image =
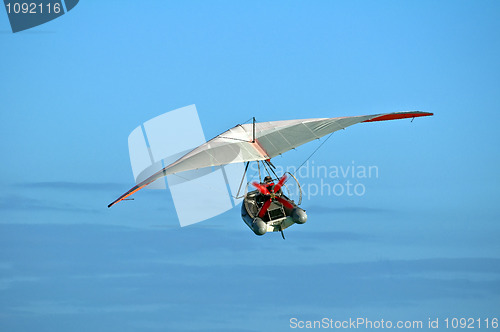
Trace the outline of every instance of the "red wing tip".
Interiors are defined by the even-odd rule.
[[[435,114],[427,112],[415,111],[417,112],[396,113],[387,114],[379,116],[376,117],[369,120],[363,121],[364,122],[370,122],[383,121],[400,119],[409,118],[413,118],[425,116],[432,116]]]

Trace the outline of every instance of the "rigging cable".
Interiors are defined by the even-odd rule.
[[[264,168],[267,173],[267,175],[271,176],[271,174],[268,169],[268,165],[267,167],[266,164],[263,160],[262,164]]]
[[[244,172],[239,186],[238,191],[235,198],[240,198],[239,196],[241,188],[242,185],[245,178],[245,176],[247,172],[248,167],[250,162],[247,162],[245,167],[245,171]]]
[[[316,148],[302,164],[294,171],[293,175],[302,167],[303,167],[306,162],[314,155],[333,134],[335,132],[332,132],[320,145]]]
[[[262,181],[261,170],[260,165],[261,161],[257,161],[258,163],[259,179],[259,183],[263,182]],[[262,164],[264,167],[265,169],[265,166],[263,162]]]
[[[266,159],[265,164],[266,162],[269,168],[272,172],[276,178],[276,180],[279,180],[279,178],[275,172],[272,166],[275,166],[273,165],[268,161]],[[269,176],[270,174],[268,170]]]

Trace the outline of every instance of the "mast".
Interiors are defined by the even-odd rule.
[[[253,117],[253,138],[252,143],[255,143],[255,117]]]

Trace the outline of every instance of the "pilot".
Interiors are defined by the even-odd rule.
[[[269,176],[266,176],[264,179],[264,180],[262,184],[271,192],[271,189],[273,189],[274,183],[272,180],[273,179]]]
[[[274,186],[275,184],[270,176],[266,176],[264,179],[264,182],[261,184],[264,185],[271,193],[271,190],[274,190]],[[282,189],[280,188],[276,194],[281,195],[282,193]]]

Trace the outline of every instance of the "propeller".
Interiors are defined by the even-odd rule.
[[[292,209],[293,205],[287,200],[281,197],[276,195],[279,191],[285,182],[287,178],[285,173],[280,179],[277,184],[276,184],[269,190],[266,186],[261,184],[257,182],[252,183],[257,189],[260,193],[270,198],[264,202],[262,207],[259,212],[258,216],[261,218],[264,216],[267,211],[273,200],[277,201],[287,208]]]

